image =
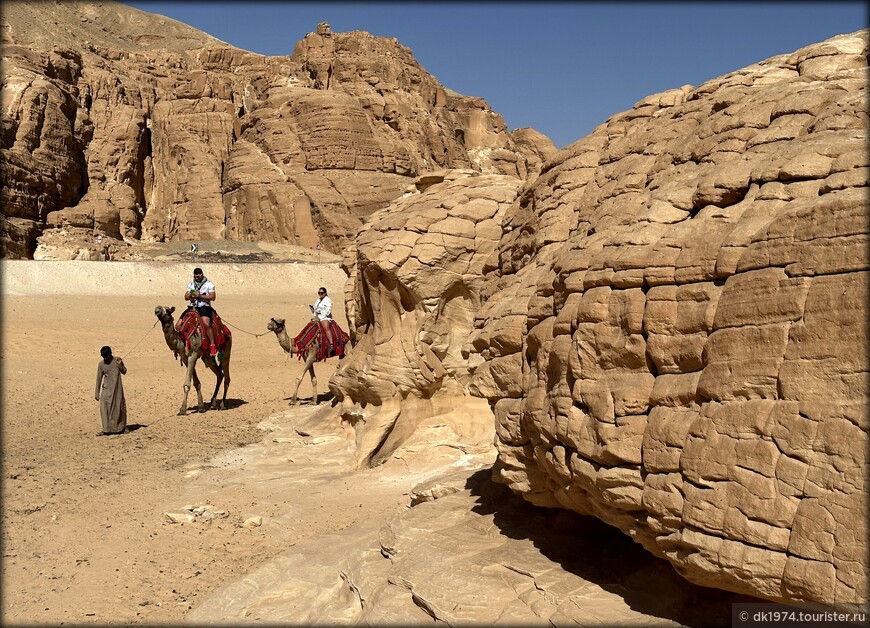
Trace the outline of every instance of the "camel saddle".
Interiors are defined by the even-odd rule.
[[[201,329],[201,318],[196,309],[188,307],[181,315],[176,323],[175,328],[178,333],[184,341],[188,350],[191,351],[191,338],[194,333],[200,331],[202,352],[205,357],[208,357],[208,336],[204,329]],[[221,320],[217,312],[214,312],[211,320],[214,333],[215,343],[217,347],[218,356],[220,356],[226,344],[227,339],[231,337],[231,333],[229,329]]]
[[[319,341],[319,349],[316,357],[316,361],[325,361],[328,357],[337,356],[341,359],[345,356],[345,347],[350,341],[350,336],[333,320],[329,323],[334,342],[333,350],[329,351],[328,342],[318,322],[310,321],[293,340],[294,346],[300,360],[307,354],[308,348],[315,340]]]

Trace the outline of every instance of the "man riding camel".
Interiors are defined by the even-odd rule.
[[[193,272],[193,280],[189,283],[184,296],[185,300],[189,301],[191,307],[195,307],[201,318],[202,324],[206,331],[209,343],[209,356],[216,357],[217,349],[211,322],[214,311],[210,304],[216,297],[214,284],[205,277],[201,268],[195,268]]]

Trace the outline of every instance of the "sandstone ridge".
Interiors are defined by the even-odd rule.
[[[498,455],[493,477],[534,504],[592,515],[618,528],[696,583],[787,603],[853,605],[867,601],[867,331],[868,300],[867,211],[867,32],[862,30],[757,63],[696,87],[686,86],[646,98],[545,162],[540,177],[521,187],[508,207],[492,195],[505,184],[479,176],[436,180],[421,194],[372,217],[348,266],[348,318],[357,337],[352,359],[356,373],[341,368],[330,382],[348,421],[358,417],[361,461],[376,462],[385,442],[364,431],[399,424],[404,402],[437,408],[472,395],[487,399],[494,415]],[[398,387],[359,386],[366,373],[388,373]],[[471,240],[491,254],[475,264]],[[486,218],[500,226],[480,240]],[[470,212],[485,201],[491,211],[485,216]],[[368,424],[387,407],[388,421]]]
[[[556,149],[544,135],[525,129],[510,132],[483,99],[461,96],[445,88],[416,62],[410,50],[396,41],[361,32],[335,33],[324,23],[298,43],[290,56],[267,57],[239,49],[177,22],[112,2],[10,3],[4,9],[2,27],[3,44],[2,127],[3,258],[72,259],[98,235],[123,243],[228,239],[284,243],[340,252],[368,216],[402,194],[420,174],[443,168],[465,168],[523,178],[533,175]]]

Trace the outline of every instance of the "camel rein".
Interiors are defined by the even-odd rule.
[[[241,329],[230,323],[224,318],[220,318],[223,322],[234,329],[253,336],[257,338],[261,336],[265,335],[272,332],[268,331],[259,334],[255,334],[251,332]]]
[[[121,359],[125,359],[135,349],[156,326],[156,325],[161,322],[158,318],[152,326],[142,337],[136,344],[136,345],[124,354]]]

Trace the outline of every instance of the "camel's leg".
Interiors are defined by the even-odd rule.
[[[312,349],[308,352],[302,373],[296,381],[296,387],[290,401],[290,405],[296,405],[298,401],[298,391],[305,374],[310,369],[313,374],[313,364],[316,358],[316,351]],[[312,377],[312,381],[315,385],[315,395],[316,393],[316,382]]]
[[[311,380],[313,390],[313,394],[312,399],[315,404],[319,404],[319,398],[317,390],[317,382],[316,375],[313,363],[309,368],[309,373]]]
[[[219,389],[224,377],[223,371],[214,358],[208,361],[208,368],[215,374],[216,378],[215,387],[209,405],[211,409],[217,409],[217,405],[216,400]]]
[[[209,361],[209,367],[216,376],[216,382],[214,391],[210,403],[211,409],[225,409],[225,403],[229,382],[229,373],[228,366],[231,347],[229,341],[224,350],[224,357],[221,365],[218,365],[215,359]],[[224,384],[223,397],[219,405],[217,402],[217,397],[222,381]]]
[[[191,382],[195,374],[195,365],[199,355],[188,356],[187,363],[187,370],[185,380],[183,387],[184,393],[182,404],[178,412],[179,415],[184,415],[187,410],[188,397],[191,386]],[[202,411],[202,399],[199,385],[196,389],[199,397],[200,411]]]
[[[296,379],[296,386],[290,401],[290,405],[296,405],[298,401],[298,391],[302,380],[302,376]]]
[[[232,345],[232,337],[228,338],[224,349],[221,367],[224,377],[224,383],[223,394],[220,406],[221,410],[225,409],[225,405],[227,393],[230,382],[230,372],[229,368]]]
[[[203,400],[201,387],[201,383],[197,373],[194,368],[192,376],[193,385],[197,395],[199,411],[202,411],[203,405]]]
[[[317,358],[317,349],[313,347],[306,357],[305,366],[303,372],[303,377],[307,371],[312,382],[313,392],[312,400],[315,404],[317,401],[317,395],[316,376],[314,368],[314,364]]]

